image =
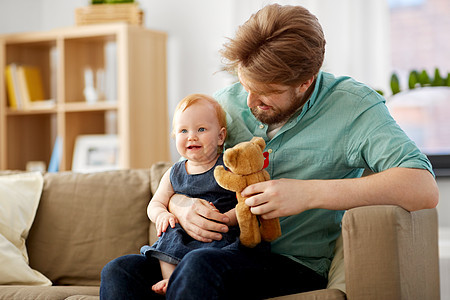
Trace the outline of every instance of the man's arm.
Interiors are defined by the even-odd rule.
[[[297,214],[306,210],[317,208],[336,210],[344,210],[360,206],[375,205],[383,205],[387,204],[400,206],[409,211],[432,208],[437,205],[439,197],[436,181],[429,171],[420,169],[400,168],[393,168],[385,171],[361,178],[333,180],[303,180],[287,179],[273,180],[259,183],[249,186],[242,192],[242,196],[249,197],[245,203],[252,207],[251,211],[267,219]]]

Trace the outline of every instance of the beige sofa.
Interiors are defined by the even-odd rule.
[[[170,164],[160,163],[154,165],[148,170],[125,170],[86,174],[66,172],[45,174],[42,194],[33,224],[26,240],[30,266],[51,280],[52,286],[0,285],[0,299],[98,299],[101,269],[110,260],[124,254],[137,253],[142,245],[147,244],[155,239],[154,229],[146,215],[146,207],[163,173]],[[332,278],[328,289],[276,298],[279,299],[439,299],[438,249],[437,244],[437,215],[435,209],[409,213],[396,206],[373,206],[349,210],[344,216],[342,241],[345,264],[336,264],[339,259],[334,261]],[[346,277],[346,289],[342,282],[344,266]],[[10,172],[1,171],[0,176]],[[342,256],[342,251],[338,251],[337,256]]]

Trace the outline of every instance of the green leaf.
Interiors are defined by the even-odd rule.
[[[110,4],[128,3],[131,3],[135,1],[133,0],[104,0],[105,3]]]
[[[435,68],[434,78],[432,82],[431,83],[432,86],[442,86],[444,84],[444,80],[441,76],[438,68]]]
[[[394,95],[400,92],[400,87],[398,75],[394,72],[391,76],[390,84],[392,92],[393,96]]]
[[[419,82],[419,73],[415,70],[414,70],[410,72],[408,82],[409,89],[414,89]]]
[[[422,87],[425,86],[429,85],[431,82],[429,77],[426,71],[427,70],[423,70],[419,75],[419,82]]]

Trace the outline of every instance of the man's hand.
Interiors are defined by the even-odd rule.
[[[297,191],[297,189],[304,181],[289,179],[281,179],[277,180],[271,180],[257,183],[249,186],[241,192],[242,197],[250,197],[244,202],[251,207],[252,213],[260,216],[265,219],[269,219],[297,214],[310,208],[308,205],[309,201],[307,200],[308,194]]]
[[[204,242],[210,242],[214,240],[220,240],[223,236],[219,233],[224,233],[228,231],[228,226],[226,225],[230,220],[228,216],[219,212],[207,201],[196,198],[190,198],[176,193],[171,199],[169,203],[169,211],[174,214],[185,231],[192,237],[197,240]]]

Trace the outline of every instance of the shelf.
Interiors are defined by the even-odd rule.
[[[5,84],[5,72],[0,72],[0,88],[4,90],[0,94],[0,169],[24,169],[29,160],[42,160],[48,166],[57,136],[62,139],[61,171],[71,169],[76,138],[81,135],[94,134],[117,134],[119,141],[119,168],[147,168],[157,161],[170,160],[167,104],[166,43],[167,37],[165,33],[146,29],[141,26],[114,23],[63,28],[44,32],[20,33],[0,36],[0,67],[3,71],[10,64],[35,66],[40,70],[45,98],[55,100],[54,106],[37,108],[15,109],[8,107],[8,98]]]
[[[20,110],[8,108],[6,110],[6,115],[9,116],[31,115],[42,114],[47,114],[56,113],[56,105],[54,108],[38,109],[22,109]]]
[[[106,111],[117,110],[118,106],[117,102],[108,102],[104,101],[95,103],[88,103],[84,101],[82,102],[74,102],[56,105],[46,108],[17,109],[7,108],[6,114],[11,116],[20,115],[42,114],[55,113],[59,110],[61,111],[70,112],[96,111]]]
[[[61,106],[65,107],[62,109],[67,112],[73,112],[92,111],[100,111],[117,110],[118,106],[117,102],[109,102],[105,101],[93,103],[88,103],[84,101],[85,102],[76,102],[66,103]]]

